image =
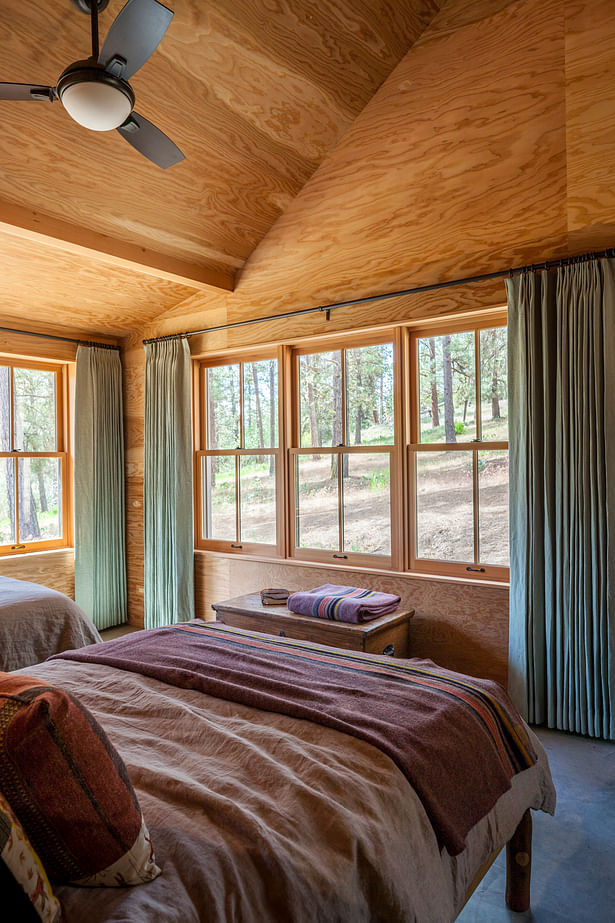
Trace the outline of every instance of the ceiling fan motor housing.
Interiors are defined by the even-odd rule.
[[[57,95],[73,119],[84,126],[93,130],[104,131],[116,128],[126,120],[135,105],[135,96],[131,86],[128,82],[112,74],[93,58],[74,62],[60,76],[56,89]]]

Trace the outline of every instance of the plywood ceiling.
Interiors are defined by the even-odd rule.
[[[93,133],[72,122],[59,102],[0,102],[0,313],[40,313],[64,323],[109,333],[129,332],[208,283],[230,289],[237,271],[438,11],[442,0],[222,0],[168,0],[176,14],[160,47],[131,81],[137,97],[136,110],[154,122],[182,148],[187,160],[164,172],[136,153],[116,132]],[[4,0],[0,6],[0,81],[55,83],[68,63],[89,54],[89,21],[69,0]],[[103,39],[123,0],[111,0],[99,23]],[[124,261],[110,267],[108,255],[124,254]]]

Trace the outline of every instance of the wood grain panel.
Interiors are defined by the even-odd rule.
[[[53,247],[41,244],[33,248],[11,235],[1,234],[0,239],[0,311],[13,319],[13,327],[17,320],[34,326],[43,319],[52,319],[55,325],[90,331],[90,337],[104,334],[108,337],[122,335],[128,330],[141,327],[163,310],[192,294],[194,289],[96,262],[80,260]]]
[[[540,245],[543,256],[563,254],[567,245],[564,63],[564,26],[561,0],[519,0],[502,5],[482,0],[472,5],[473,21],[459,28],[439,28],[439,16],[409,52],[248,261],[239,278],[229,320],[261,312],[268,314],[273,295],[279,309],[300,301],[306,291],[316,303],[335,299],[342,290],[346,295],[395,290],[408,281],[417,284],[497,269],[528,260]],[[465,10],[464,0],[450,0],[444,11]]]
[[[11,328],[0,331],[0,353],[45,359],[63,362],[71,362],[75,361],[78,344],[55,339],[12,332],[20,324],[14,315],[0,314],[0,327]],[[52,337],[57,336],[87,341],[91,341],[94,336],[91,331],[80,328],[74,328],[33,321],[29,316],[23,326],[26,330],[34,334],[39,333]],[[96,338],[101,342],[113,344],[118,344],[116,338],[101,335]]]
[[[600,0],[590,3],[585,0],[566,3],[566,82],[568,213],[571,247],[603,248],[615,245],[615,184],[613,180],[613,165],[615,161],[615,34],[615,19],[613,3],[608,0]]]
[[[259,590],[266,586],[285,587],[290,590],[307,589],[326,583],[363,586],[401,595],[400,610],[415,608],[415,615],[410,624],[410,656],[431,658],[442,666],[505,683],[507,678],[508,618],[508,587],[469,583],[464,584],[409,575],[389,575],[283,562],[262,562],[232,556],[226,557],[206,552],[195,552],[195,585],[197,618],[212,619],[212,603]]]
[[[60,103],[3,103],[3,130],[0,136],[0,198],[117,239],[228,273],[240,266],[432,17],[441,0],[339,0],[334,4],[320,4],[313,0],[284,0],[264,6],[260,0],[175,0],[175,16],[160,47],[133,80],[138,112],[155,121],[185,152],[187,160],[164,172],[136,153],[116,132],[89,132],[71,121]],[[89,20],[69,5],[32,0],[28,4],[7,0],[0,7],[4,79],[54,84],[65,66],[89,51]],[[105,35],[124,0],[112,0],[100,18],[101,36]]]
[[[60,592],[74,599],[74,549],[63,549],[61,550],[0,558],[0,575],[32,582],[43,585]]]

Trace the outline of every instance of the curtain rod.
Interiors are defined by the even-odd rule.
[[[468,277],[420,286],[404,290],[370,296],[282,313],[244,320],[198,330],[145,339],[142,341],[144,345],[216,332],[234,328],[315,313],[325,313],[328,321],[331,310],[443,289],[460,285],[490,280],[542,269],[547,270],[558,267],[585,262],[594,259],[615,257],[615,248],[610,248],[602,251],[544,261],[540,263]]]
[[[101,343],[93,341],[87,341],[76,338],[67,337],[45,333],[5,327],[0,327],[0,332],[5,333],[10,333],[54,340],[77,344],[86,347],[94,347],[113,350],[120,350],[120,345]]]

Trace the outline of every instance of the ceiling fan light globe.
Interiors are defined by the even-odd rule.
[[[60,95],[61,102],[68,113],[76,122],[89,129],[96,131],[107,131],[115,129],[125,121],[132,110],[134,102],[121,88],[99,80],[88,80],[73,83],[61,90]]]

